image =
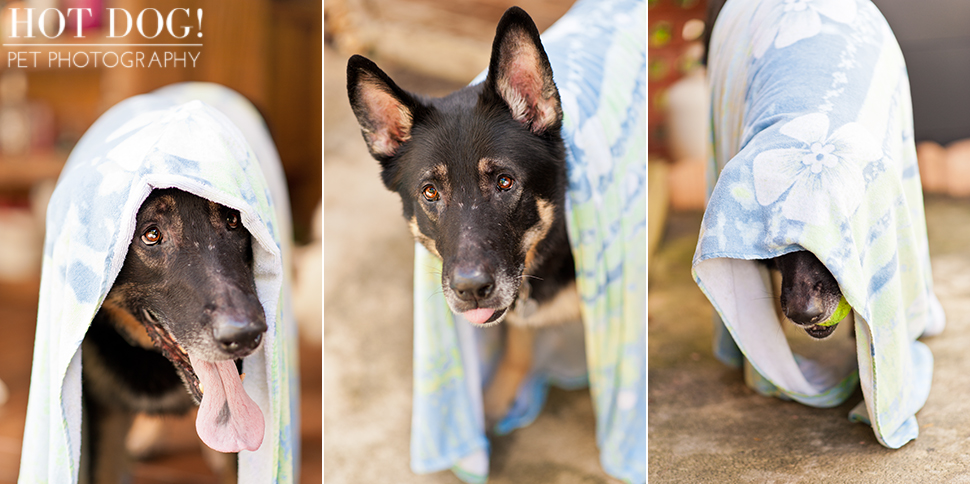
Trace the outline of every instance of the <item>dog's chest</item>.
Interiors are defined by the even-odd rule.
[[[505,319],[510,324],[521,327],[541,327],[559,324],[580,319],[580,301],[575,281],[562,288],[551,300],[540,303],[531,297],[528,283],[523,284],[514,308]]]

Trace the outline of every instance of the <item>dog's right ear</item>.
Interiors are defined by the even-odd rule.
[[[529,128],[533,133],[540,134],[551,129],[557,132],[561,124],[562,116],[560,97],[554,82],[552,68],[542,45],[537,27],[529,15],[521,8],[511,7],[504,14],[497,27],[487,76],[484,85],[487,93],[493,93],[502,99],[509,109],[513,118]]]
[[[347,87],[351,106],[357,118],[369,150],[373,157],[382,162],[386,161],[394,156],[403,144],[410,139],[415,113],[419,106],[416,100],[408,93],[399,87],[374,63],[364,57],[355,54],[349,59],[347,69]]]

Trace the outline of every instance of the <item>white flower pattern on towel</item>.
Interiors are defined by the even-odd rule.
[[[786,0],[780,3],[771,2],[762,4],[755,17],[767,16],[773,20],[769,23],[774,27],[762,31],[754,40],[754,57],[760,59],[772,44],[778,49],[786,47],[804,39],[812,37],[821,32],[821,15],[841,23],[850,23],[855,19],[857,11],[857,5],[855,1],[840,0]]]
[[[755,157],[753,167],[756,200],[763,206],[774,204],[787,190],[788,194],[782,203],[782,213],[786,218],[816,225],[829,222],[829,213],[822,210],[804,210],[805,206],[823,207],[832,206],[827,199],[833,197],[841,198],[845,203],[833,204],[846,211],[843,216],[850,216],[861,203],[865,190],[863,170],[867,164],[882,157],[882,151],[875,140],[863,125],[853,122],[845,124],[829,135],[830,120],[825,114],[813,113],[793,119],[778,130],[781,134],[800,141],[804,145],[792,148],[766,150]]]

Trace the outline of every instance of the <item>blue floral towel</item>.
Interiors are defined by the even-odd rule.
[[[276,202],[287,198],[286,187],[277,182],[278,156],[255,110],[241,95],[214,85],[180,85],[157,93],[130,98],[110,109],[87,132],[72,152],[49,203],[34,355],[19,483],[77,483],[81,435],[81,340],[123,264],[134,229],[136,213],[152,189],[174,187],[239,210],[243,224],[253,236],[254,274],[257,294],[264,307],[268,329],[260,348],[244,360],[245,389],[262,410],[266,430],[259,450],[239,452],[239,483],[296,483],[299,448],[295,326],[286,296],[288,285],[283,263],[289,241],[289,213]],[[238,128],[223,112],[192,98],[212,100],[240,123]]]
[[[714,153],[711,169],[713,187],[693,262],[694,278],[718,312],[715,348],[720,358],[736,365],[742,353],[749,365],[749,381],[759,392],[790,398],[812,406],[835,406],[845,400],[861,380],[865,400],[850,417],[871,424],[879,443],[896,449],[919,434],[915,416],[928,396],[932,373],[932,354],[917,337],[941,332],[945,323],[942,309],[933,292],[922,200],[913,135],[909,85],[902,54],[886,21],[869,0],[753,0],[727,2],[714,27],[710,49]],[[766,270],[751,260],[770,258],[802,249],[812,251],[834,275],[855,313],[856,352],[845,361],[814,361],[791,352],[771,303]]]
[[[541,37],[551,63],[564,111],[563,136],[566,142],[569,183],[567,198],[567,224],[577,266],[577,284],[582,300],[582,323],[543,329],[536,334],[534,366],[507,417],[498,424],[497,432],[507,432],[530,423],[540,413],[549,383],[571,388],[589,383],[597,420],[597,435],[601,464],[608,473],[633,484],[646,480],[646,87],[645,2],[637,0],[581,0]],[[488,448],[482,413],[482,388],[493,370],[499,351],[501,328],[478,329],[449,310],[441,292],[440,261],[416,243],[414,298],[414,384],[410,467],[418,473],[451,468],[464,482],[485,482],[488,474]]]

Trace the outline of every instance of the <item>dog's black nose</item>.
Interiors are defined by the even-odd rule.
[[[453,270],[450,282],[450,286],[457,296],[464,301],[474,301],[488,298],[492,293],[495,287],[494,280],[491,274],[479,267],[473,268],[468,268],[458,267]]]
[[[823,306],[817,297],[811,297],[807,303],[797,307],[793,307],[790,305],[787,307],[786,316],[795,323],[803,325],[813,324],[820,321],[820,317],[824,311]]]
[[[264,321],[254,321],[242,320],[226,316],[216,318],[212,327],[213,335],[222,350],[234,354],[246,353],[255,349],[260,344],[262,336],[267,328]]]

